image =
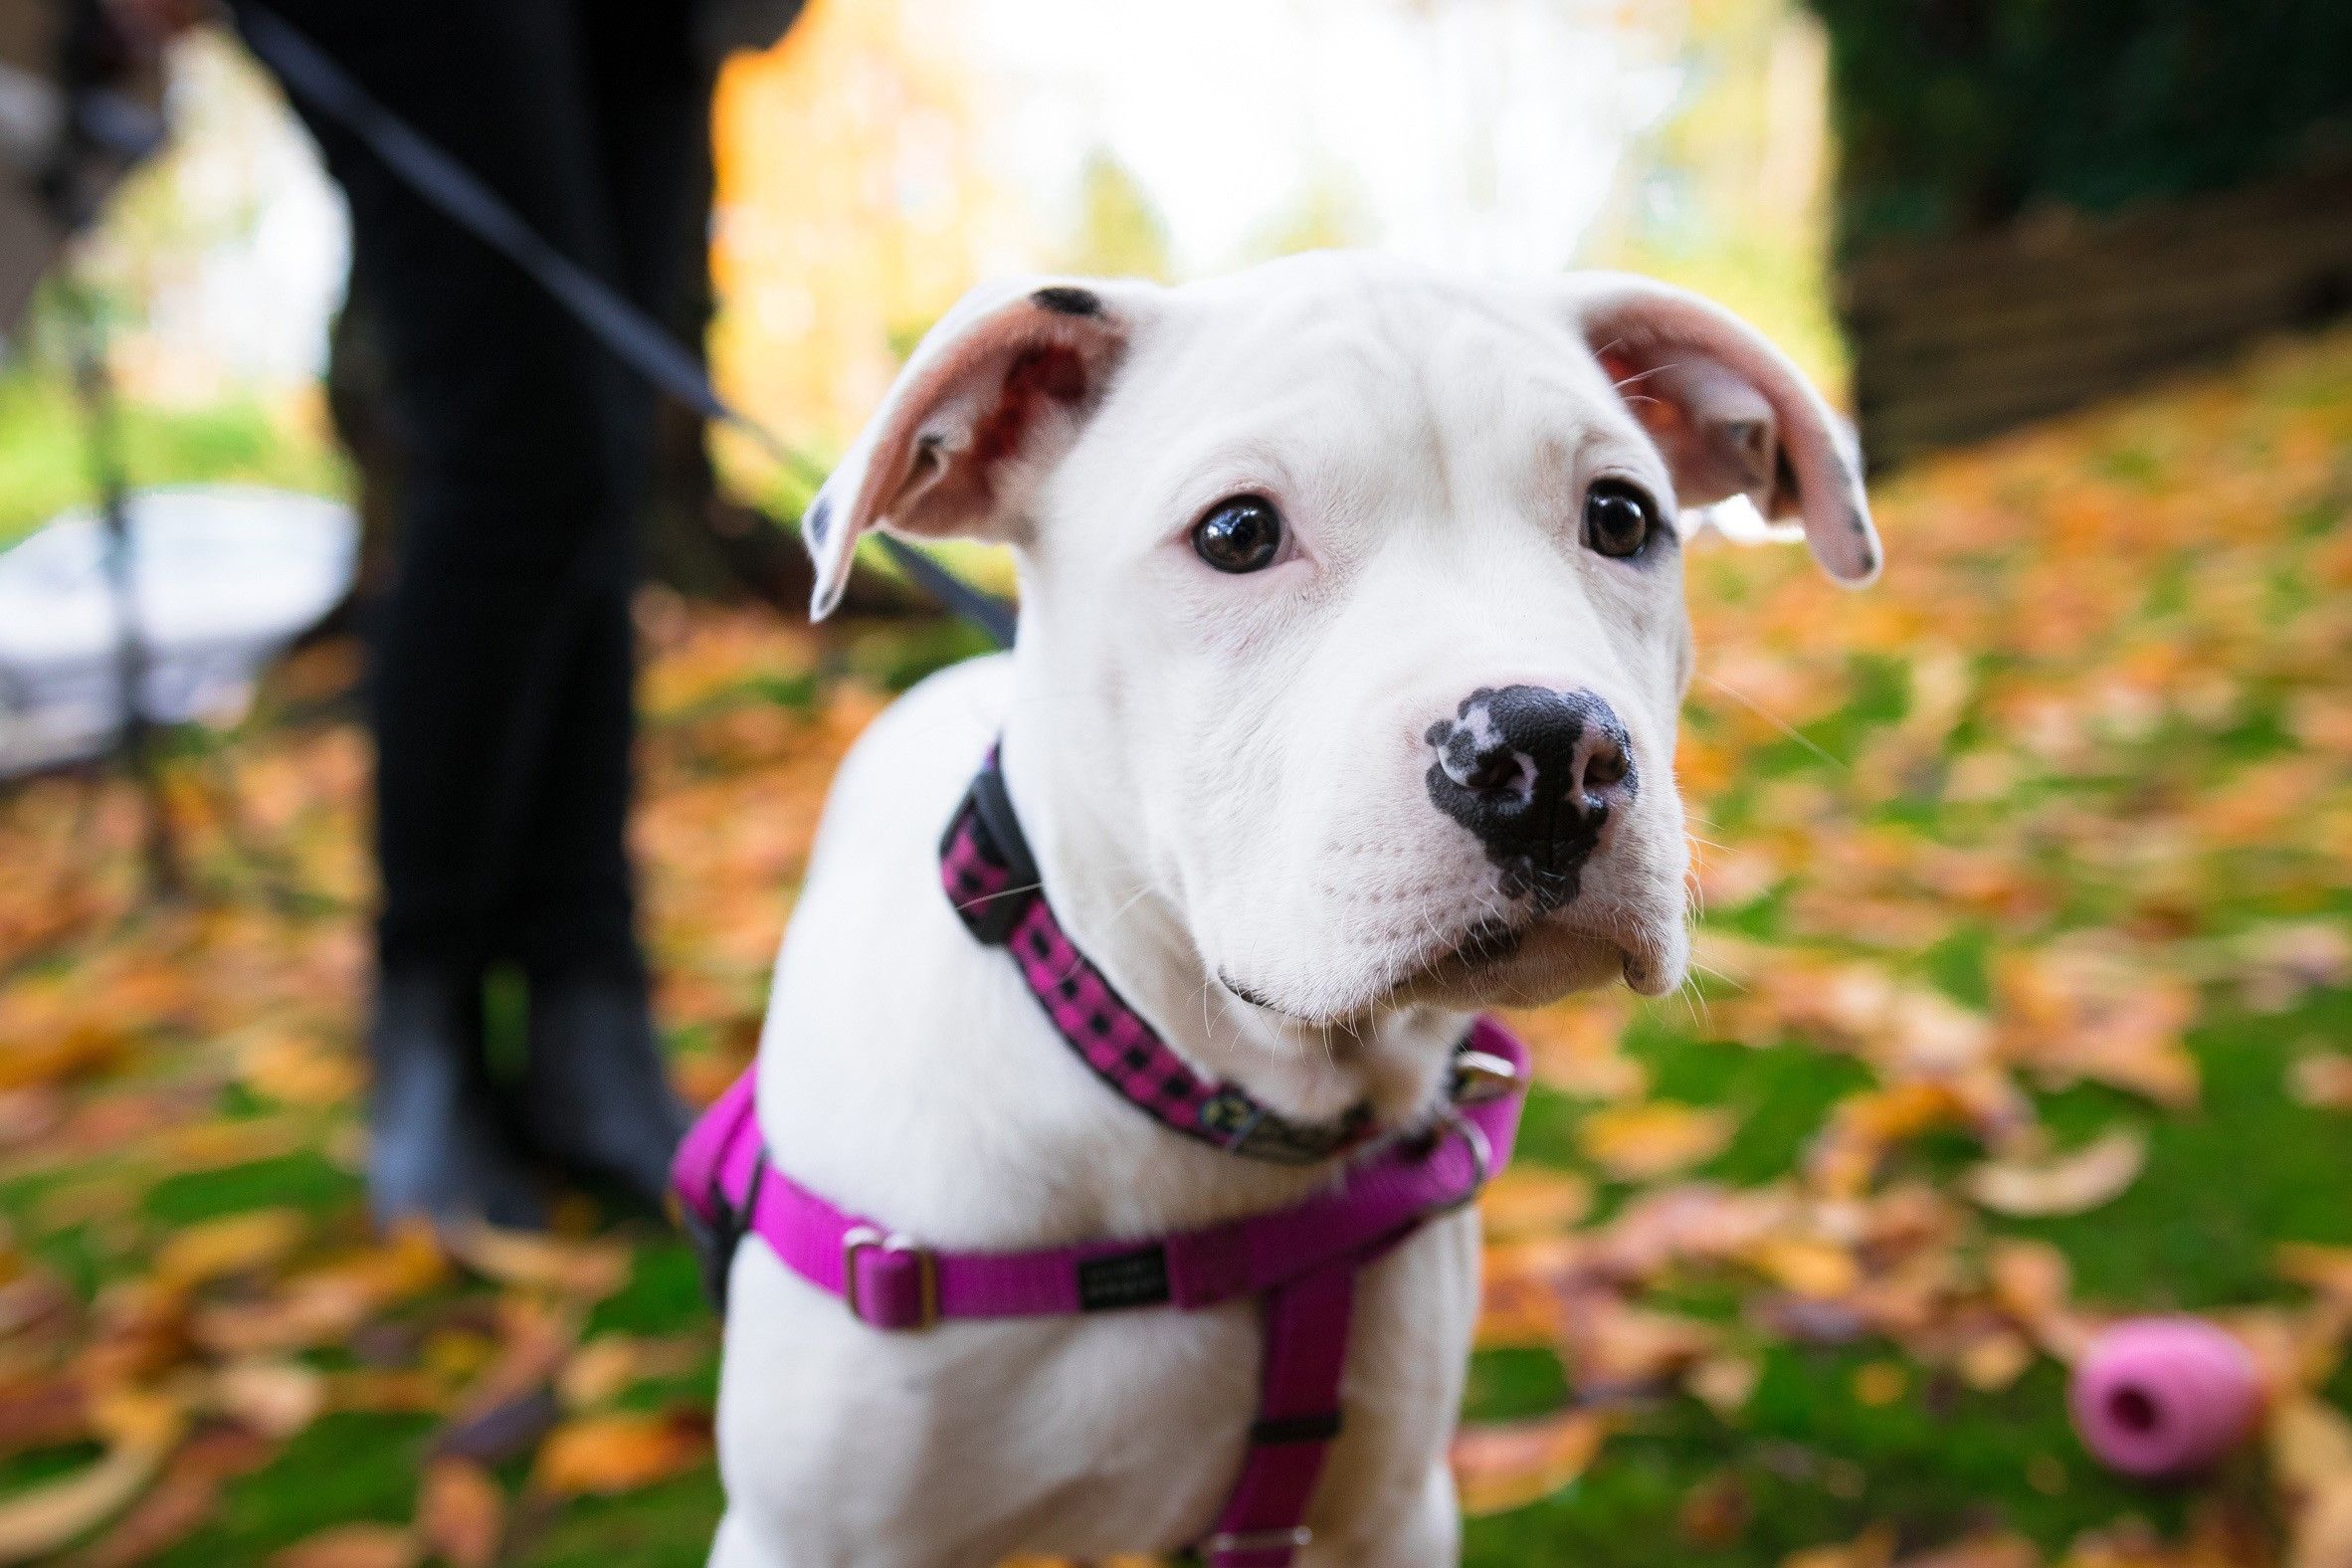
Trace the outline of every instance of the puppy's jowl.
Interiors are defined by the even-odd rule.
[[[687,1199],[714,1232],[728,1306],[718,1439],[729,1504],[712,1553],[721,1568],[987,1564],[1020,1551],[1086,1557],[1197,1547],[1223,1568],[1450,1563],[1460,1534],[1446,1463],[1477,1296],[1476,1185],[1508,1152],[1522,1052],[1477,1011],[1617,981],[1660,995],[1684,978],[1686,847],[1672,761],[1677,706],[1691,669],[1676,512],[1737,494],[1802,523],[1823,566],[1859,584],[1879,560],[1856,467],[1832,415],[1781,354],[1717,307],[1639,278],[1587,274],[1519,287],[1465,283],[1367,257],[1321,254],[1191,287],[1038,280],[974,293],[930,333],[808,517],[824,612],[868,528],[1007,542],[1019,561],[1023,609],[1015,651],[934,677],[878,720],[841,770],[779,964],[758,1066],[683,1152]]]

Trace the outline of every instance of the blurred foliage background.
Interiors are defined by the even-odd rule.
[[[1460,1451],[1471,1563],[1740,1568],[2343,1568],[2352,1563],[2352,336],[2341,329],[1911,472],[1875,489],[1890,572],[1869,596],[1828,588],[1797,551],[1694,545],[1688,563],[1701,660],[1677,759],[1697,838],[1701,978],[1656,1006],[1609,994],[1521,1016],[1540,1059],[1521,1168],[1489,1195],[1488,1302]],[[1861,378],[1839,315],[1858,255],[2181,197],[2324,155],[2344,109],[2347,11],[2312,0],[1198,0],[1182,9],[1070,0],[818,0],[780,48],[729,65],[716,105],[710,360],[725,389],[822,464],[849,439],[921,331],[976,275],[1019,269],[1189,278],[1313,245],[1368,244],[1470,267],[1633,266],[1724,299],[1841,395]],[[168,736],[164,792],[185,833],[195,897],[157,906],[140,881],[136,794],[103,772],[0,787],[0,1559],[327,1568],[698,1563],[721,1499],[707,1442],[716,1340],[684,1246],[575,1212],[553,1238],[433,1247],[368,1231],[357,1180],[367,879],[356,647],[329,637],[274,671],[250,712]],[[319,383],[343,268],[339,209],[267,85],[226,38],[204,35],[174,60],[175,145],[134,179],[81,260],[110,321],[138,484],[233,479],[351,494]],[[661,1015],[682,1082],[707,1098],[753,1051],[772,958],[835,761],[890,695],[975,644],[929,618],[798,622],[654,586],[643,595],[644,855]],[[2260,1440],[2196,1486],[2145,1488],[2098,1470],[2068,1433],[2065,1366],[2119,1312],[2213,1313],[2256,1355],[2271,1398]],[[87,496],[88,458],[62,375],[53,302],[0,370],[0,545]],[[788,517],[799,488],[722,440],[725,485]]]

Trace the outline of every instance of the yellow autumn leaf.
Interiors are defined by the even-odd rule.
[[[1600,1108],[1586,1117],[1578,1133],[1585,1156],[1612,1178],[1627,1181],[1653,1180],[1700,1164],[1722,1152],[1736,1132],[1736,1121],[1722,1109],[1664,1100]]]
[[[1496,1174],[1479,1197],[1478,1206],[1486,1237],[1498,1242],[1558,1233],[1574,1226],[1590,1210],[1592,1199],[1590,1184],[1575,1175],[1531,1164],[1520,1164]]]

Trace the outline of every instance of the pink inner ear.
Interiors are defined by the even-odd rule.
[[[1005,370],[996,404],[974,427],[968,452],[978,471],[974,481],[985,490],[985,469],[1019,450],[1035,420],[1042,399],[1069,406],[1081,402],[1086,394],[1086,369],[1080,354],[1065,346],[1049,344],[1029,348],[1015,357]]]

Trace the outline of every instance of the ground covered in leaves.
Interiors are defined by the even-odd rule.
[[[1988,1568],[2352,1564],[2352,335],[2272,349],[2232,373],[1917,473],[1882,492],[1890,574],[1868,595],[1841,595],[1789,550],[1694,550],[1690,590],[1703,655],[1679,762],[1700,842],[1703,976],[1659,1006],[1604,995],[1521,1018],[1541,1062],[1521,1166],[1489,1195],[1488,1305],[1459,1454],[1473,1564]],[[372,1238],[360,1207],[353,1017],[363,978],[362,743],[348,716],[349,651],[325,648],[294,662],[238,731],[179,740],[168,776],[196,886],[171,907],[139,896],[135,802],[121,788],[54,778],[0,798],[0,1560],[318,1567],[698,1563],[719,1499],[707,1453],[714,1333],[681,1245],[575,1214],[557,1240]],[[766,619],[652,603],[643,842],[665,1016],[689,1092],[712,1094],[751,1051],[772,952],[833,760],[893,687],[964,649],[950,631],[869,627],[821,644]],[[2100,1472],[2070,1436],[2060,1402],[2067,1362],[2108,1316],[2174,1308],[2211,1313],[2253,1347],[2269,1386],[2261,1437],[2201,1485],[2151,1490]]]

